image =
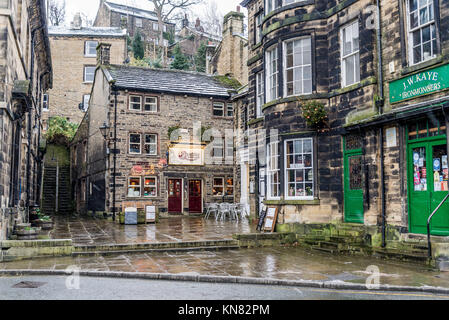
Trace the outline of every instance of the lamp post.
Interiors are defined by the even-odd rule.
[[[108,145],[107,149],[108,148],[109,150],[109,142],[112,140],[116,141],[115,140],[110,138],[110,131],[111,127],[106,124],[108,123],[104,122],[102,126],[99,129],[104,138]],[[116,189],[115,180],[115,160],[114,163],[114,169],[113,176],[114,174],[113,181],[113,221],[115,221],[116,214],[115,205],[115,187]],[[114,156],[115,158],[115,154],[114,152]]]

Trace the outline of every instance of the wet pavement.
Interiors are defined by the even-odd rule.
[[[72,239],[74,245],[105,245],[124,244],[192,241],[232,239],[232,234],[255,232],[255,226],[250,226],[248,220],[244,219],[238,222],[232,221],[216,221],[212,218],[205,220],[201,217],[174,217],[162,219],[156,225],[152,224],[133,226],[127,226],[101,219],[55,216],[53,219],[55,223],[53,230],[49,233],[49,237],[53,239]]]
[[[432,286],[449,288],[449,273],[441,273],[423,266],[364,257],[332,255],[318,252],[309,252],[297,247],[281,248],[272,248],[242,249],[236,250],[178,252],[126,254],[106,256],[85,256],[30,260],[6,263],[0,263],[0,270],[7,269],[40,269],[63,270],[70,266],[76,266],[82,270],[89,271],[115,271],[201,275],[226,276],[235,276],[292,280],[342,281],[356,283],[365,283],[371,272],[366,270],[371,266],[378,266],[380,273],[380,284],[408,286]]]

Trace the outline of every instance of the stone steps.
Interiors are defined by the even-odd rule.
[[[207,240],[205,241],[175,242],[153,243],[126,244],[100,245],[90,245],[84,246],[80,245],[76,246],[73,255],[94,255],[117,254],[145,252],[158,252],[202,250],[215,250],[238,249],[238,242],[234,240]]]

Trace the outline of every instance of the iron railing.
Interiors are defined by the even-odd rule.
[[[432,255],[431,238],[430,225],[431,221],[434,216],[448,199],[449,199],[449,192],[448,194],[439,205],[433,212],[429,217],[427,221],[427,232],[428,250],[428,257],[432,259]]]

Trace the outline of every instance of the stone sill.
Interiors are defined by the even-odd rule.
[[[412,66],[403,68],[400,75],[405,76],[411,74],[436,65],[441,63],[441,64],[449,62],[449,57],[447,56],[440,55],[435,58],[429,60]],[[390,81],[389,82],[395,81],[397,79]]]
[[[316,200],[265,200],[264,203],[266,205],[320,205],[320,200],[318,199],[314,199]]]
[[[249,125],[253,125],[264,121],[264,117],[262,117],[248,121],[247,125],[248,124]]]

